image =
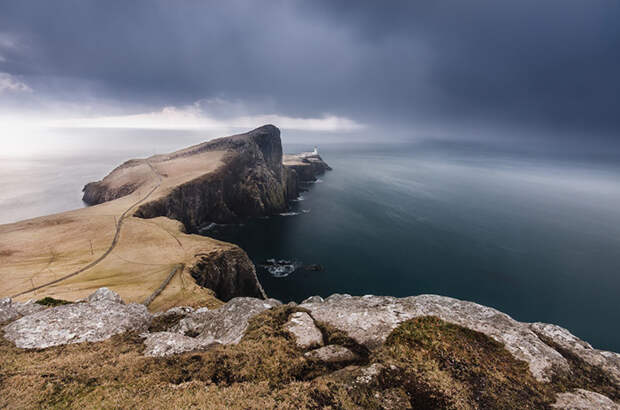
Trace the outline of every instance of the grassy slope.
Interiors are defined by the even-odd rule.
[[[154,169],[161,175],[161,184],[149,166],[143,164],[123,169],[111,183],[125,184],[134,180],[143,185],[130,195],[95,206],[0,226],[0,297],[10,296],[62,277],[87,265],[105,252],[112,242],[115,232],[115,223],[126,210],[157,186],[149,200],[165,195],[172,187],[213,171],[220,166],[223,152],[215,151],[180,160],[153,162]],[[61,299],[74,300],[85,297],[98,287],[107,286],[118,292],[126,301],[141,302],[159,286],[177,264],[191,264],[196,253],[214,249],[223,251],[233,246],[196,235],[183,234],[181,223],[162,217],[146,220],[129,216],[122,227],[118,245],[102,262],[82,273],[61,282],[21,296],[16,300],[38,299],[44,295]],[[177,274],[171,283],[153,303],[150,309],[157,310],[180,304],[202,304],[217,303],[211,292],[196,285],[186,269]]]
[[[263,313],[252,320],[246,335],[238,345],[221,347],[205,352],[189,353],[167,358],[148,358],[141,355],[141,338],[131,334],[120,335],[102,343],[88,343],[51,348],[41,351],[24,351],[3,340],[0,344],[0,407],[110,408],[117,407],[154,408],[314,408],[318,407],[345,408],[377,408],[390,403],[395,409],[413,405],[419,408],[513,408],[516,402],[520,408],[544,408],[554,401],[555,392],[565,390],[565,385],[540,383],[532,377],[526,364],[513,358],[500,344],[482,334],[430,317],[418,318],[404,323],[391,334],[383,348],[370,354],[339,333],[323,326],[324,340],[347,344],[363,355],[359,361],[342,368],[311,363],[303,358],[303,353],[283,328],[289,314],[299,308],[283,306]],[[375,378],[360,383],[361,369],[373,364],[378,365],[380,370]]]

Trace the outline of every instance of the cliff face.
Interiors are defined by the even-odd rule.
[[[290,164],[283,164],[282,148],[279,129],[272,125],[267,125],[244,134],[221,138],[164,156],[158,156],[147,160],[153,166],[157,167],[158,163],[197,156],[206,152],[224,151],[223,164],[216,170],[172,187],[165,193],[140,205],[133,215],[143,218],[164,216],[181,221],[189,232],[197,232],[199,228],[210,223],[233,223],[245,218],[268,215],[284,211],[287,207],[287,201],[296,197],[299,192],[299,182],[311,180],[329,168],[318,156],[310,159],[300,159]],[[143,172],[135,169],[141,162],[133,160],[122,165],[101,181],[87,184],[84,188],[84,201],[91,204],[99,203],[128,194],[144,183]],[[133,166],[136,177],[122,182],[124,174]]]
[[[216,251],[197,254],[197,258],[196,262],[190,269],[190,273],[198,285],[212,289],[220,300],[228,301],[233,298],[240,295],[266,299],[267,297],[257,278],[255,268],[243,250],[237,247],[226,252],[220,252]]]
[[[287,209],[288,201],[298,196],[301,182],[313,180],[320,174],[330,169],[318,155],[283,156],[279,129],[272,125],[267,125],[246,133],[217,139],[166,155],[159,155],[143,160],[131,160],[118,167],[102,180],[87,184],[84,188],[84,201],[91,204],[97,204],[129,195],[140,189],[145,190],[154,185],[153,194],[136,205],[132,212],[134,217],[149,219],[163,216],[182,222],[186,232],[195,233],[202,227],[211,223],[232,223],[248,218],[280,213]],[[243,250],[233,246],[223,251],[206,251],[198,253],[188,269],[199,285],[212,289],[220,299],[226,301],[236,296],[266,297],[256,275],[255,268]],[[217,165],[205,166],[206,162]]]

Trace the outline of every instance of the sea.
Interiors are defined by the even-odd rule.
[[[333,170],[304,185],[304,190],[286,212],[237,224],[212,226],[202,234],[241,245],[257,266],[259,278],[268,295],[281,300],[299,302],[312,295],[328,296],[334,293],[390,295],[399,297],[422,294],[437,294],[480,303],[500,310],[521,321],[554,323],[564,327],[596,347],[620,352],[620,162],[614,157],[542,154],[489,148],[479,144],[423,142],[383,144],[322,144],[318,151]],[[0,158],[0,224],[81,207],[81,188],[85,183],[99,179],[127,158],[153,155],[136,147],[129,151],[99,149],[67,154],[44,153]],[[285,152],[312,150],[309,144],[285,144]]]

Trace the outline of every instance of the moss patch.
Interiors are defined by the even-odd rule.
[[[617,402],[620,401],[620,388],[615,381],[598,367],[588,363],[570,351],[563,348],[559,345],[543,335],[537,334],[542,341],[560,353],[568,362],[572,372],[567,374],[559,373],[554,375],[552,382],[558,391],[568,391],[577,388],[581,388],[600,393]]]
[[[66,300],[58,299],[51,297],[44,297],[44,298],[37,300],[35,303],[46,306],[52,307],[69,304],[74,303]]]
[[[466,328],[445,322],[435,317],[420,317],[403,323],[391,333],[385,344],[375,355],[374,360],[384,365],[387,369],[382,376],[384,385],[402,386],[407,393],[414,408],[513,408],[517,402],[520,408],[542,408],[554,401],[554,394],[549,385],[538,382],[530,373],[527,363],[517,360],[506,350],[502,344],[483,334]]]

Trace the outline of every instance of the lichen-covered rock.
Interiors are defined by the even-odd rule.
[[[18,319],[21,317],[29,315],[40,311],[46,309],[46,306],[40,305],[31,300],[24,303],[19,302],[15,302],[10,298],[0,299],[0,324],[8,323]]]
[[[615,380],[618,385],[620,385],[620,354],[612,352],[595,349],[588,343],[576,337],[566,329],[556,325],[543,323],[533,323],[529,326],[534,332],[542,338],[549,340],[556,345],[558,349],[563,349],[575,355],[589,364],[597,367],[601,369]]]
[[[620,410],[620,406],[604,395],[583,389],[577,389],[571,392],[567,392],[558,394],[556,402],[551,407],[556,409],[573,410],[590,410],[594,409],[599,410]]]
[[[316,326],[312,318],[306,312],[296,312],[291,314],[288,321],[283,327],[290,332],[295,338],[298,346],[304,349],[323,345],[323,337],[321,331]]]
[[[101,302],[122,304],[123,302],[119,294],[105,287],[100,288],[92,294],[87,297],[86,301],[89,303]]]
[[[179,333],[167,332],[158,332],[145,335],[145,347],[144,354],[147,356],[167,356],[195,350],[204,350],[210,347],[218,344],[212,337],[208,338],[193,338]]]
[[[355,361],[359,359],[358,355],[346,347],[338,345],[328,345],[308,352],[304,354],[307,359],[327,363],[343,363]]]
[[[235,344],[239,342],[247,329],[249,320],[254,316],[266,310],[281,304],[278,300],[270,299],[264,300],[245,297],[240,297],[233,299],[219,308],[213,310],[199,309],[180,320],[178,324],[174,326],[166,332],[158,332],[145,335],[146,355],[153,356],[163,356],[195,350],[204,350],[216,344]]]
[[[71,343],[103,341],[116,334],[131,330],[142,331],[146,330],[151,319],[151,315],[143,305],[133,304],[126,305],[119,302],[120,298],[114,292],[100,289],[85,302],[65,305],[47,309],[21,318],[4,327],[4,336],[21,348],[43,348]]]
[[[176,306],[178,307],[173,307],[164,312],[158,312],[154,314],[155,318],[159,317],[178,316],[186,316],[189,314],[194,312],[193,308],[189,306]]]
[[[245,297],[241,297],[233,299],[224,305],[217,309],[199,313],[195,312],[180,321],[172,330],[178,333],[204,338],[212,338],[216,341],[222,344],[235,344],[239,342],[247,328],[249,319],[261,312],[281,304],[280,302],[273,299],[264,300]]]
[[[325,300],[320,296],[315,295],[315,296],[308,297],[308,298],[303,301],[302,300],[302,304],[313,303],[321,303]]]
[[[13,302],[13,306],[18,313],[22,316],[26,316],[32,314],[33,314],[46,309],[48,307],[37,303],[33,299],[23,303],[17,302]]]
[[[17,319],[21,316],[17,311],[13,305],[11,298],[4,298],[0,300],[0,323],[6,323]]]
[[[442,319],[483,333],[504,344],[507,350],[517,358],[527,362],[533,375],[540,381],[549,381],[554,372],[570,372],[569,364],[563,356],[545,343],[530,329],[529,324],[518,322],[507,315],[494,309],[473,303],[435,295],[422,295],[413,297],[401,298],[368,295],[361,297],[334,294],[323,302],[315,301],[301,304],[300,307],[308,309],[315,320],[325,322],[345,332],[358,343],[370,349],[374,349],[382,345],[391,331],[404,321],[421,316],[436,316]]]

